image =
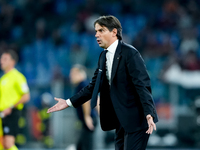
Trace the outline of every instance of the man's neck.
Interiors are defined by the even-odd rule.
[[[108,51],[113,52],[115,51],[118,43],[118,39],[114,41],[107,49]]]
[[[15,68],[13,67],[11,68],[9,68],[4,71],[5,74],[12,70],[13,69]]]

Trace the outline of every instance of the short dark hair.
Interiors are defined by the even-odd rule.
[[[72,67],[72,68],[76,68],[81,72],[86,72],[86,67],[80,64],[74,64]]]
[[[84,76],[85,80],[87,78],[86,67],[80,64],[75,64],[75,66],[74,64],[72,68],[74,68],[78,69],[79,73],[80,73]]]
[[[5,54],[9,54],[11,57],[15,62],[16,63],[17,63],[19,58],[18,57],[17,53],[13,50],[9,49],[10,50],[6,50],[6,51],[2,53]]]
[[[117,38],[120,40],[122,40],[122,27],[120,21],[115,17],[111,15],[107,15],[109,16],[100,16],[94,23],[94,27],[97,23],[101,26],[105,26],[110,32],[115,28],[117,29]]]

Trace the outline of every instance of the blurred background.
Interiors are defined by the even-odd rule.
[[[69,98],[73,93],[74,88],[69,81],[69,73],[72,66],[77,63],[83,65],[87,68],[88,79],[90,80],[96,67],[99,55],[102,50],[98,45],[95,38],[93,23],[100,15],[115,15],[120,21],[123,28],[123,41],[131,44],[139,50],[145,61],[151,79],[153,95],[160,120],[157,124],[157,131],[152,134],[148,144],[148,148],[160,149],[163,148],[200,148],[200,0],[125,0],[121,1],[109,0],[0,0],[0,54],[6,49],[11,48],[17,51],[20,59],[16,67],[19,71],[23,73],[27,79],[31,95],[31,100],[25,107],[23,116],[19,122],[21,132],[16,139],[17,145],[22,149],[50,148],[61,149],[73,149],[73,145],[76,141],[76,136],[80,126],[76,116],[74,108],[69,108],[63,111],[50,114],[46,114],[47,109],[55,103],[53,97]],[[102,132],[98,124],[95,134],[95,149],[113,149],[113,132]],[[0,77],[4,73],[0,71]]]

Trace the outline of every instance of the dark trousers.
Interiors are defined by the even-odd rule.
[[[81,131],[80,136],[77,143],[77,150],[93,150],[93,134],[94,132],[89,130],[88,128],[84,126]]]
[[[77,143],[77,150],[93,150],[94,133],[95,129],[94,131],[89,130],[85,123],[83,121],[82,124],[82,128],[80,132],[80,136]],[[93,124],[96,129],[97,122],[97,118],[95,117],[91,118],[93,119]]]
[[[116,127],[115,142],[115,150],[145,150],[147,146],[147,143],[149,138],[149,134],[146,133],[147,129],[148,128],[140,130],[132,133],[128,133],[124,131],[123,127],[119,124],[117,128]]]

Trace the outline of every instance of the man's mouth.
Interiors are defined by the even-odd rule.
[[[100,44],[101,42],[101,40],[97,39],[97,43]]]

